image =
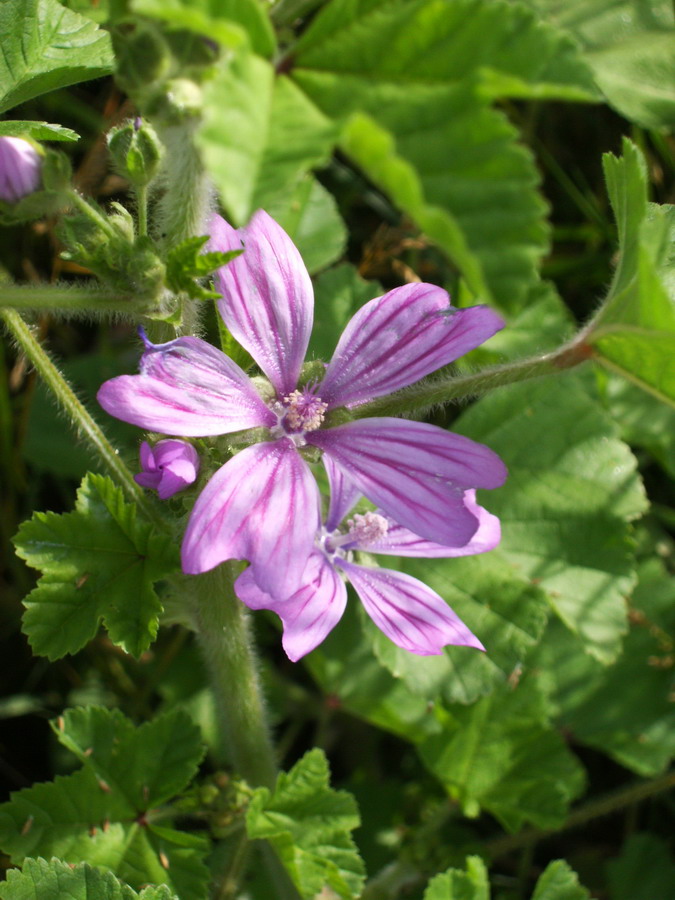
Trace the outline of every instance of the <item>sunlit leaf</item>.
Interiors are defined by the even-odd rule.
[[[48,862],[43,859],[26,859],[21,870],[12,869],[7,872],[7,882],[0,885],[0,897],[4,900],[53,900],[66,897],[70,900],[137,900],[179,900],[167,886],[147,886],[138,893],[127,885],[118,880],[112,872],[102,871],[84,863],[74,867],[55,858]]]

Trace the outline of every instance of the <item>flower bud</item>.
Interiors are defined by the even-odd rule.
[[[142,187],[148,184],[158,172],[161,160],[162,146],[152,126],[138,118],[110,131],[108,138],[108,145],[116,168],[123,177],[136,187]]]
[[[15,203],[25,196],[37,190],[40,185],[42,160],[39,153],[32,144],[21,138],[6,136],[0,136],[0,200],[11,204]]]
[[[135,481],[143,487],[158,490],[159,498],[163,500],[186,488],[196,480],[200,464],[197,452],[192,445],[183,440],[160,440],[152,449],[147,442],[143,442],[140,449],[140,456],[142,472],[134,476]]]

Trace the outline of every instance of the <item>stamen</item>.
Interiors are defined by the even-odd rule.
[[[388,532],[388,523],[386,518],[377,513],[368,511],[364,514],[355,514],[353,518],[348,520],[349,530],[349,536],[362,547],[376,542]]]
[[[323,422],[328,405],[317,396],[313,394],[311,388],[306,388],[302,391],[296,390],[284,398],[284,404],[286,408],[284,423],[290,431],[313,431],[319,429]]]

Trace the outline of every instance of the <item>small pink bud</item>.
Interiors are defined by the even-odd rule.
[[[140,454],[142,472],[134,476],[136,482],[143,487],[158,490],[159,498],[163,500],[186,488],[196,480],[200,465],[198,453],[193,446],[183,440],[160,440],[153,448],[146,442],[141,443]]]
[[[39,153],[29,142],[21,138],[5,136],[0,136],[0,200],[13,204],[34,191],[39,187],[41,179],[41,169],[42,161]]]

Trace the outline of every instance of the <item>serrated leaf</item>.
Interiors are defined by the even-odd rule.
[[[525,0],[547,20],[574,36],[584,49],[584,58],[593,71],[596,81],[610,104],[625,117],[646,127],[671,129],[675,119],[675,14],[670,0],[652,0],[645,2],[630,0],[586,0],[582,3],[565,3],[558,0]]]
[[[578,877],[566,862],[562,860],[558,860],[549,864],[538,880],[531,900],[589,900],[590,896],[589,892],[579,884]]]
[[[169,827],[158,829],[146,823],[146,814],[185,787],[194,774],[203,753],[199,733],[185,714],[179,711],[161,716],[138,729],[118,712],[95,708],[69,710],[55,729],[59,739],[83,761],[83,768],[67,776],[57,776],[53,782],[40,784],[14,793],[10,802],[0,805],[0,846],[17,862],[27,855],[56,856],[70,863],[84,861],[110,869],[135,888],[148,883],[166,884],[181,896],[202,896],[209,876],[203,860],[207,850],[207,840],[193,834],[186,845],[185,836]]]
[[[63,7],[57,0],[4,0],[0,5],[0,32],[3,36],[3,53],[0,57],[0,113],[43,93],[110,73],[113,67],[113,56],[109,35],[89,19]]]
[[[547,720],[545,696],[532,676],[526,676],[514,687],[503,687],[469,707],[456,706],[448,707],[449,716],[441,734],[429,737],[418,748],[423,761],[461,803],[467,815],[477,815],[481,808],[490,812],[510,831],[517,831],[526,821],[545,829],[558,827],[564,819],[570,802],[580,791],[583,784],[583,769]]]
[[[25,599],[24,629],[35,652],[53,659],[75,652],[94,637],[101,621],[106,624],[111,640],[137,656],[149,646],[156,634],[162,606],[153,583],[178,569],[176,546],[168,535],[157,533],[153,526],[137,518],[135,505],[124,501],[122,492],[107,476],[88,474],[78,491],[75,511],[65,514],[37,513],[21,526],[15,540],[18,555],[32,567],[43,571],[37,586]]]
[[[502,115],[488,106],[495,96],[553,96],[591,99],[596,96],[590,73],[567,38],[541,23],[525,9],[485,0],[460,0],[451,4],[429,0],[386,3],[344,0],[325,7],[299,40],[292,76],[324,112],[341,121],[354,114],[341,144],[349,156],[454,260],[475,296],[492,297],[507,307],[516,308],[528,286],[536,280],[536,264],[547,248],[546,208],[536,191],[538,178],[531,155],[516,143],[516,132]]]
[[[302,897],[309,900],[327,887],[344,900],[359,896],[364,879],[363,865],[350,834],[360,821],[354,798],[344,791],[330,789],[328,764],[322,750],[314,749],[306,754],[290,771],[279,775],[274,792],[259,787],[253,794],[246,816],[246,825],[249,837],[267,839],[275,849]]]
[[[603,159],[606,180],[619,231],[620,258],[607,299],[590,327],[587,340],[594,348],[596,360],[671,405],[675,407],[675,294],[673,287],[675,264],[672,257],[673,239],[675,235],[675,207],[648,205],[646,165],[640,152],[630,141],[624,139],[622,159],[607,153]]]
[[[675,581],[655,553],[638,568],[639,581],[631,599],[631,628],[624,642],[623,653],[611,667],[605,667],[575,649],[568,636],[553,628],[536,653],[533,664],[541,666],[549,683],[557,720],[575,739],[611,756],[622,765],[644,776],[655,776],[666,768],[675,754],[675,713],[672,700],[672,635],[675,624]]]
[[[5,136],[30,137],[36,140],[59,141],[79,141],[79,135],[74,131],[61,125],[48,123],[18,120],[2,120],[0,124],[0,135]]]
[[[233,49],[249,44],[254,51],[263,56],[271,56],[275,51],[276,43],[273,29],[262,5],[258,0],[132,0],[132,8],[136,13],[160,19],[170,25],[192,31]]]
[[[547,601],[544,593],[502,559],[492,554],[461,559],[443,560],[400,559],[395,566],[422,581],[441,595],[487,648],[484,654],[465,647],[446,647],[439,656],[419,657],[399,648],[368,621],[364,623],[378,659],[413,692],[432,700],[440,697],[451,703],[472,703],[510,678],[517,678],[528,652],[537,644],[547,622]],[[390,563],[381,556],[378,561],[385,566]]]
[[[167,284],[175,293],[184,292],[189,297],[203,300],[220,298],[220,293],[208,289],[199,284],[196,280],[204,277],[226,264],[241,254],[244,250],[234,250],[226,252],[211,251],[205,253],[201,252],[204,246],[209,240],[209,235],[188,238],[172,249],[167,256],[166,269]]]
[[[0,885],[0,897],[4,900],[55,900],[67,897],[71,900],[161,900],[179,900],[166,886],[148,886],[138,893],[117,879],[112,872],[102,871],[84,863],[74,867],[57,859],[52,859],[48,862],[43,859],[26,859],[21,871],[14,869],[7,871],[7,882]]]
[[[241,52],[234,56],[227,67],[222,67],[204,89],[204,123],[198,135],[198,141],[229,216],[235,224],[242,225],[258,207],[266,208],[271,204],[290,203],[298,183],[310,169],[326,161],[336,140],[337,129],[286,76],[274,77],[273,66],[259,57]],[[227,98],[227,107],[224,115],[223,98]]]
[[[490,889],[487,870],[482,859],[477,856],[471,856],[466,859],[466,870],[451,868],[446,872],[438,875],[431,880],[424,894],[424,900],[490,900]]]
[[[502,543],[492,554],[504,557],[544,589],[555,612],[582,641],[587,651],[606,664],[617,657],[627,625],[626,598],[635,582],[634,550],[629,523],[646,509],[646,501],[632,452],[616,437],[616,429],[586,390],[581,376],[570,375],[565,378],[507,388],[479,401],[454,424],[453,428],[490,446],[505,462],[510,472],[505,486],[480,498],[502,520]]]

